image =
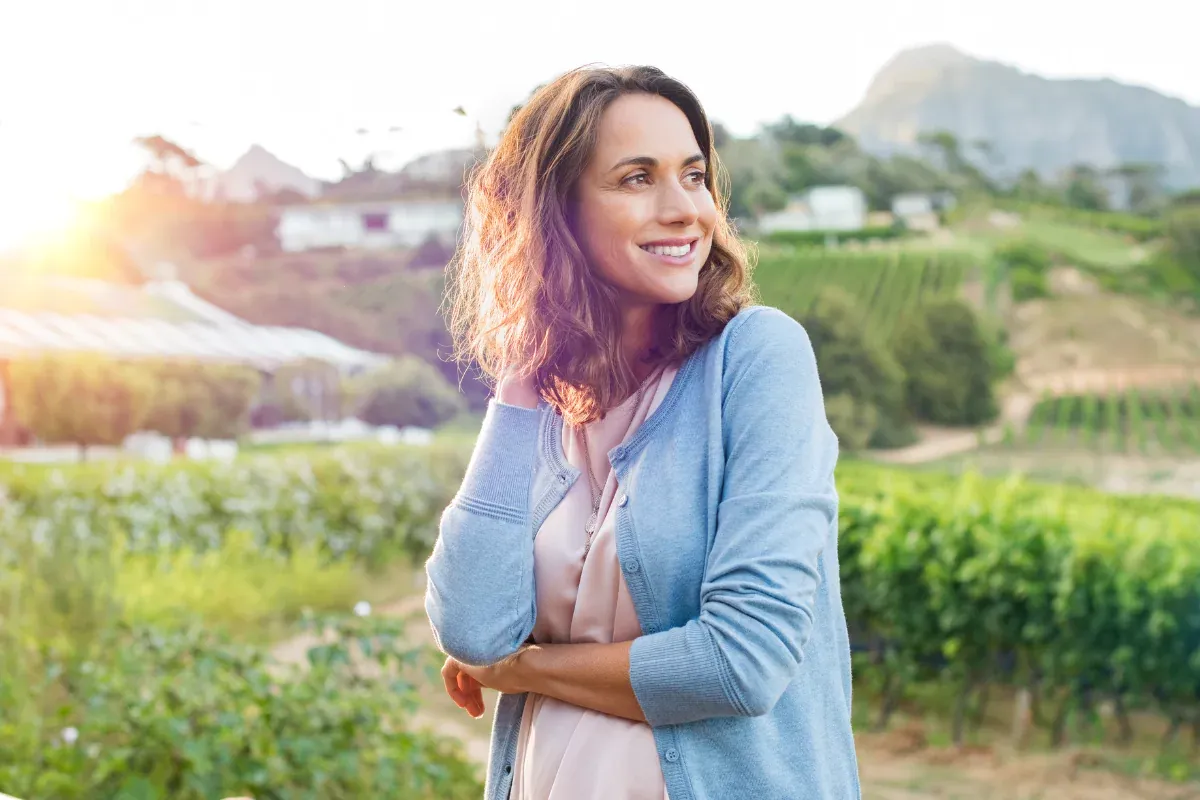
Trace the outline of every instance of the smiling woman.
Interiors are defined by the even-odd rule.
[[[754,797],[856,798],[860,795],[850,723],[850,653],[837,568],[836,438],[825,416],[813,349],[802,327],[778,310],[756,306],[746,257],[726,218],[712,130],[698,100],[687,87],[652,67],[576,70],[540,89],[518,113],[471,183],[464,243],[450,276],[452,326],[460,352],[498,380],[463,484],[444,514],[428,568],[426,607],[438,644],[448,656],[441,674],[448,694],[473,717],[484,714],[481,686],[499,690],[487,783],[487,800],[689,800]]]

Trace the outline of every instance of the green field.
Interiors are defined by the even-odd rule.
[[[754,276],[765,303],[779,308],[795,318],[804,318],[822,288],[836,285],[861,301],[874,333],[883,337],[892,333],[905,314],[922,301],[934,296],[957,294],[970,270],[979,263],[978,259],[962,252],[890,248],[885,250],[867,251],[814,248],[762,247]]]

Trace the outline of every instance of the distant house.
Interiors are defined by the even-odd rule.
[[[953,208],[956,202],[953,194],[949,192],[936,192],[930,193],[912,192],[899,194],[893,197],[891,205],[893,215],[907,227],[914,230],[935,230],[940,226],[939,213]]]
[[[282,249],[289,253],[321,248],[338,247],[380,249],[417,247],[432,239],[447,244],[455,242],[463,217],[464,203],[459,198],[434,199],[402,199],[348,202],[329,202],[281,207],[277,233]]]
[[[783,210],[761,215],[756,226],[764,233],[780,231],[850,231],[863,229],[867,222],[867,202],[864,193],[855,186],[827,186],[812,188],[801,194],[792,196]]]

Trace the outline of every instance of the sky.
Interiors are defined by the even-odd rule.
[[[218,168],[226,168],[254,142],[319,178],[337,178],[339,156],[357,165],[368,152],[381,152],[380,165],[395,167],[424,152],[471,143],[477,124],[494,141],[509,109],[540,83],[582,63],[652,63],[693,87],[712,117],[740,136],[787,112],[804,121],[829,123],[855,106],[884,62],[904,48],[939,42],[1050,77],[1107,77],[1147,86],[1200,106],[1200,52],[1183,12],[1187,0],[1143,0],[1135,5],[1057,0],[1008,0],[1002,3],[967,0],[843,0],[839,3],[766,0],[688,4],[619,0],[578,4],[537,0],[338,0],[0,0],[0,246],[35,231],[50,231],[68,215],[72,201],[119,191],[142,163],[130,142],[135,135],[163,134]]]

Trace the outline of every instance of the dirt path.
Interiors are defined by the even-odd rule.
[[[922,729],[911,726],[882,734],[860,733],[856,737],[864,799],[871,800],[1100,800],[1136,799],[1141,800],[1195,800],[1200,797],[1200,787],[1174,785],[1163,782],[1133,778],[1091,768],[1094,763],[1083,753],[1032,754],[1011,752],[998,748],[971,748],[960,750],[928,746]],[[477,721],[455,706],[439,687],[429,687],[424,708],[414,717],[417,727],[461,741],[467,756],[479,766],[481,777],[488,758],[491,715],[497,696],[489,691],[484,699],[489,712]],[[373,613],[403,618],[412,643],[432,645],[432,637],[419,595],[376,608]],[[303,635],[284,641],[272,648],[272,655],[283,664],[303,664],[307,649],[318,642],[315,636]]]
[[[1200,366],[1180,364],[1150,364],[1137,367],[1094,369],[1078,369],[1021,376],[1022,389],[1006,395],[998,421],[979,430],[933,426],[918,427],[919,441],[907,447],[869,452],[869,458],[884,463],[910,465],[928,463],[975,450],[981,446],[995,444],[1003,440],[1006,427],[1018,431],[1023,429],[1033,409],[1044,394],[1059,396],[1077,394],[1119,393],[1132,389],[1154,389],[1187,386],[1200,380]]]

